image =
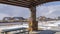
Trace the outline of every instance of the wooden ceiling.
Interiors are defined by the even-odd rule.
[[[0,0],[0,3],[12,5],[24,7],[27,7],[28,8],[32,6],[36,6],[47,2],[58,1],[60,1],[60,0]]]

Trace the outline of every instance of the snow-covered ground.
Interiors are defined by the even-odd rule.
[[[48,29],[52,29],[53,27],[56,28],[56,27],[60,27],[60,21],[48,21],[46,22],[42,21],[44,22],[39,21],[38,24],[38,28],[41,28],[45,30]],[[26,23],[0,23],[0,29],[8,29],[17,28],[26,27],[24,28],[29,28],[28,24]],[[10,24],[10,25],[9,26],[9,24]],[[13,24],[14,24],[14,25],[13,26]],[[6,27],[6,25],[7,25],[7,26]]]
[[[60,29],[60,21],[42,21],[44,22],[39,21],[38,26],[38,28],[42,28],[46,30],[47,29],[51,29],[55,28],[56,29]]]

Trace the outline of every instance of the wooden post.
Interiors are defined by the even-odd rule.
[[[29,24],[30,31],[34,31],[38,30],[38,22],[36,20],[36,7],[30,7],[31,13],[31,20]]]

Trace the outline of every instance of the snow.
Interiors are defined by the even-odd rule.
[[[49,29],[51,29],[53,27],[58,27],[58,26],[60,23],[60,21],[55,21],[56,22],[52,24],[49,24],[51,23],[45,24],[45,22],[41,23],[43,22],[39,22],[38,24],[38,28],[43,28],[44,30]],[[28,24],[19,25],[17,24],[18,25],[8,26],[4,26],[0,27],[0,30],[9,29],[19,28],[26,27],[24,28],[29,28]],[[51,21],[51,22],[55,22],[53,21]]]

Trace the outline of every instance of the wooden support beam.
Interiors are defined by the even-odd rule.
[[[38,22],[36,20],[36,7],[32,7],[34,6],[30,7],[31,13],[31,20],[29,24],[30,31],[34,31],[38,30]]]

